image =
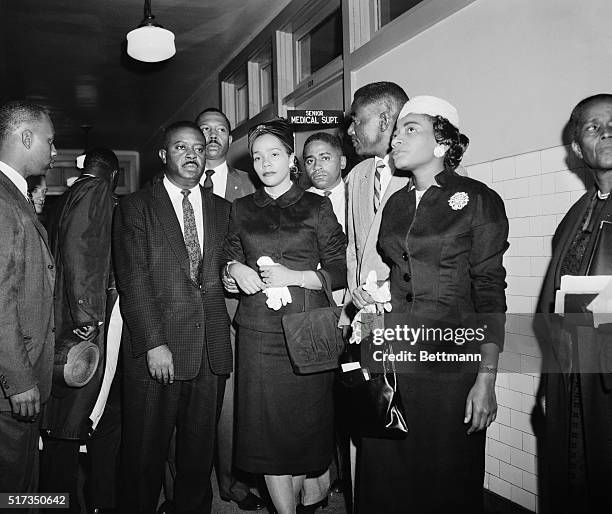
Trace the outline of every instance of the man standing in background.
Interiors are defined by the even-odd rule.
[[[408,177],[395,176],[395,169],[389,153],[391,140],[398,114],[408,98],[403,89],[393,82],[377,82],[363,86],[355,92],[351,109],[351,122],[348,132],[357,155],[368,158],[355,166],[348,175],[348,215],[347,225],[348,247],[347,251],[348,287],[348,303],[359,309],[372,301],[362,287],[370,271],[376,270],[378,280],[387,280],[390,268],[383,262],[377,250],[378,235],[383,208],[390,196],[404,186],[408,181]]]
[[[63,352],[65,343],[81,340],[91,342],[100,349],[100,358],[98,367],[90,381],[81,388],[70,387],[59,380],[54,380],[51,396],[46,407],[42,424],[44,447],[41,456],[41,492],[69,491],[71,495],[70,511],[80,513],[77,491],[77,482],[79,467],[79,447],[86,439],[92,474],[88,483],[91,494],[92,509],[116,507],[115,487],[120,434],[119,408],[108,410],[103,429],[92,436],[90,414],[98,396],[105,369],[106,357],[106,326],[112,306],[109,294],[115,299],[111,262],[111,232],[114,203],[113,196],[119,165],[117,157],[111,149],[97,148],[87,152],[82,173],[74,183],[62,196],[50,222],[49,239],[57,266],[55,296],[55,315],[57,334],[56,354]]]
[[[50,393],[54,353],[53,293],[55,277],[54,261],[47,241],[47,233],[36,217],[33,206],[28,200],[26,176],[43,175],[50,168],[57,153],[54,144],[54,127],[45,109],[27,102],[13,101],[0,106],[0,392],[0,493],[33,493],[38,491],[38,456],[39,414]]]
[[[344,232],[346,233],[346,212],[347,206],[346,185],[342,177],[342,172],[346,166],[346,158],[343,154],[341,141],[335,136],[322,131],[309,136],[304,145],[303,154],[303,159],[306,172],[313,186],[307,190],[329,198],[332,204],[333,210]],[[298,504],[296,513],[301,514],[315,513],[317,508],[326,506],[328,502],[328,493],[330,489],[330,473],[329,469],[321,475],[316,477],[307,476],[304,482],[301,504]],[[348,438],[343,430],[336,430],[337,436],[336,446],[339,450],[338,477],[346,470],[344,464],[345,447],[348,447]],[[341,289],[332,293],[337,305],[342,306],[344,300],[345,290]],[[350,490],[347,484],[343,491]]]
[[[231,167],[227,162],[227,156],[232,140],[229,120],[223,112],[215,108],[207,108],[197,116],[196,122],[206,139],[206,160],[205,171],[199,183],[206,189],[212,188],[213,193],[231,202],[254,192],[255,187],[248,173]],[[264,504],[261,498],[251,492],[248,485],[237,479],[232,469],[233,455],[234,405],[234,376],[233,372],[227,381],[220,418],[218,423],[216,473],[221,498],[226,501],[233,501],[241,510],[252,511],[263,509]],[[238,296],[226,293],[226,304],[229,316],[232,321],[238,306]],[[236,352],[236,330],[232,323],[230,329],[232,349],[234,356]]]

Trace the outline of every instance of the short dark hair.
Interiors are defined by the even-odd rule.
[[[380,102],[384,103],[387,109],[396,116],[399,113],[404,105],[409,99],[406,93],[398,84],[391,82],[374,82],[363,86],[354,93],[353,103],[356,105],[371,104]]]
[[[196,118],[196,125],[199,118],[199,117],[208,112],[215,113],[221,115],[224,119],[226,123],[228,130],[228,131],[231,135],[231,125],[229,120],[225,113],[221,110],[217,108],[213,107],[210,107],[205,109],[198,114]]]
[[[328,144],[336,150],[337,150],[340,155],[344,155],[340,139],[336,136],[325,132],[318,132],[309,136],[305,142],[303,148],[302,155],[304,159],[306,156],[305,152],[308,145],[313,142],[319,141]]]
[[[608,93],[601,93],[599,94],[593,95],[583,99],[573,108],[568,124],[568,134],[572,141],[575,140],[578,134],[579,127],[583,113],[590,104],[600,101],[608,101],[612,103],[612,94]]]
[[[458,166],[462,159],[464,153],[469,145],[469,138],[460,132],[458,128],[453,125],[447,118],[440,116],[434,116],[426,115],[432,122],[435,141],[442,145],[447,146],[447,150],[444,156],[444,164],[445,168],[454,169]]]
[[[0,106],[0,143],[5,142],[12,133],[22,124],[26,122],[40,121],[43,116],[48,115],[48,111],[44,107],[22,100],[15,100],[7,102]]]
[[[169,138],[172,133],[180,129],[187,128],[195,129],[199,134],[203,134],[202,133],[198,125],[194,122],[186,120],[178,121],[171,124],[166,127],[163,132],[163,145],[166,149],[169,145]]]
[[[108,148],[98,147],[86,152],[84,163],[84,170],[93,169],[103,169],[109,172],[111,172],[119,169],[119,162],[115,153]]]
[[[45,179],[45,175],[30,175],[26,177],[27,187],[27,191],[30,193],[34,191],[37,187],[41,187],[43,179]]]

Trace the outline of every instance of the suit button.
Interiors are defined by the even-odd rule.
[[[55,333],[56,331],[55,327],[54,326],[51,330],[52,333]]]
[[[403,276],[404,280],[408,282],[409,281],[411,280],[411,275],[409,273],[405,273]]]
[[[49,264],[48,267],[49,270],[53,270],[54,268],[55,267],[51,264]]]
[[[403,252],[402,255],[402,259],[406,261],[408,260],[408,256],[407,252]]]
[[[195,323],[195,327],[199,329],[201,325],[200,323]]]
[[[411,293],[407,293],[405,297],[408,302],[411,302],[413,299],[413,295]]]

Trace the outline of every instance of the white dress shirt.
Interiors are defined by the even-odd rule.
[[[202,253],[203,255],[203,213],[202,200],[199,183],[190,190],[192,192],[187,197],[191,203],[194,211],[198,239]],[[182,189],[173,184],[166,176],[164,176],[163,183],[166,190],[167,191],[184,236],[184,226],[182,202],[184,197],[182,193]]]
[[[223,163],[213,168],[207,167],[204,169],[211,169],[215,171],[211,178],[213,183],[213,193],[223,198],[225,198],[227,184],[228,172],[228,168],[227,161],[224,161]],[[200,183],[203,187],[206,177],[205,172],[200,179]]]
[[[374,165],[375,169],[380,162],[384,163],[385,167],[380,170],[380,185],[381,183],[380,195],[381,201],[384,196],[386,190],[390,182],[393,175],[392,171],[389,164],[390,155],[388,154],[383,158],[375,156],[374,161]]]
[[[346,183],[341,179],[340,182],[333,188],[329,190],[330,192],[329,198],[332,204],[333,210],[344,232],[346,233],[346,211],[347,207],[346,192]],[[313,186],[307,190],[323,196],[325,195],[325,190],[317,188]]]
[[[19,189],[26,199],[28,199],[27,184],[26,179],[13,168],[7,164],[0,160],[0,171]]]
[[[344,232],[346,233],[346,211],[347,207],[346,190],[346,183],[342,180],[335,187],[329,190],[330,192],[329,198],[332,204],[333,210]],[[337,305],[340,306],[344,304],[345,289],[332,291],[333,297]],[[320,189],[313,186],[307,190],[324,197],[326,190]]]

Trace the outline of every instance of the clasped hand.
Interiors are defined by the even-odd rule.
[[[260,270],[260,275],[266,287],[284,287],[296,284],[295,276],[296,272],[280,264],[275,264],[273,265],[263,265],[259,266]]]

